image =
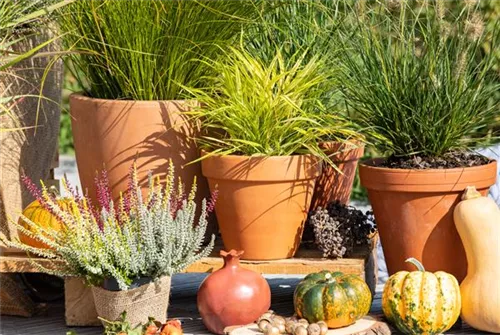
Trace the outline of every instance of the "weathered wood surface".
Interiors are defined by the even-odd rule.
[[[78,335],[102,335],[102,327],[65,327],[64,308],[62,301],[56,304],[51,304],[46,314],[29,318],[2,316],[0,326],[0,335],[17,335],[21,334],[40,335],[63,335],[70,330],[75,330]],[[183,323],[185,334],[208,335],[208,331],[204,328],[196,307],[196,293],[201,281],[205,278],[205,274],[180,274],[173,277],[171,301],[168,313],[169,318],[179,318]],[[293,291],[301,277],[287,277],[267,276],[272,290],[272,309],[278,313],[287,316],[293,314]],[[487,334],[473,329],[464,324],[459,328],[451,329],[445,334],[454,335],[468,335]],[[371,311],[372,315],[381,316],[381,304],[380,295],[382,288],[379,284]],[[400,335],[402,334],[391,328],[392,335]]]
[[[376,249],[371,245],[370,247],[358,248],[350,258],[338,259],[335,260],[323,258],[320,251],[303,248],[299,250],[294,258],[281,260],[267,261],[241,261],[242,266],[260,273],[271,274],[306,274],[323,270],[338,271],[351,274],[356,274],[366,279],[370,287],[374,290],[377,278],[376,267]],[[31,258],[23,252],[11,252],[0,255],[0,273],[40,272],[38,268],[34,266],[32,262],[35,261],[45,267],[52,268],[58,265],[46,259],[40,258]],[[184,271],[188,273],[199,273],[212,272],[222,267],[223,261],[219,254],[222,246],[219,241],[210,256],[203,259],[192,265]]]

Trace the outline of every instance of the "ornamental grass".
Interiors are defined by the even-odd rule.
[[[457,16],[448,11],[444,0],[433,1],[378,1],[373,5],[363,5],[365,1],[359,1],[354,33],[343,33],[343,43],[339,57],[342,68],[339,78],[343,86],[344,96],[354,118],[361,126],[373,129],[374,136],[370,137],[376,144],[379,152],[398,157],[416,155],[438,157],[451,152],[474,149],[483,145],[488,141],[497,139],[497,135],[484,136],[486,130],[494,121],[499,109],[499,99],[495,94],[500,88],[498,73],[494,71],[495,57],[493,52],[484,54],[483,49],[495,50],[498,46],[500,27],[499,22],[486,34],[483,20],[476,1],[464,1]]]

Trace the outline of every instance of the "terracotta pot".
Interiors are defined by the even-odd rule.
[[[467,265],[465,254],[461,240],[456,230],[453,219],[453,210],[466,186],[475,186],[483,195],[487,194],[489,187],[496,182],[497,165],[495,161],[483,166],[448,169],[411,170],[376,167],[380,159],[360,163],[360,176],[362,185],[367,188],[369,199],[373,209],[383,248],[389,274],[402,270],[414,271],[414,267],[404,262],[407,258],[414,257],[421,260],[427,271],[444,271],[455,275],[460,282],[466,275]]]
[[[323,161],[322,172],[317,181],[310,210],[314,210],[320,206],[324,208],[330,203],[338,201],[342,204],[348,204],[350,199],[354,179],[358,162],[363,155],[364,151],[364,144],[358,141],[346,142],[348,143],[338,142],[324,142],[319,144],[323,150],[332,160],[338,168],[338,170]]]
[[[244,325],[254,322],[264,313],[270,308],[271,300],[271,293],[270,288],[266,280],[259,274],[253,271],[246,269],[240,267],[239,259],[244,252],[232,250],[229,252],[221,251],[221,255],[224,259],[224,266],[207,277],[202,283],[198,291],[197,298],[197,305],[204,324],[210,332],[217,334],[224,334],[224,328],[229,326]]]
[[[188,189],[196,176],[197,182],[197,203],[201,203],[201,199],[209,197],[208,183],[201,173],[201,164],[184,165],[200,157],[194,139],[199,133],[199,124],[192,123],[185,114],[196,102],[182,101],[140,101],[95,99],[72,93],[70,97],[70,105],[76,158],[82,187],[87,189],[92,200],[96,202],[95,176],[106,167],[114,199],[118,198],[120,192],[127,190],[128,176],[132,164],[136,159],[141,183],[146,188],[148,184],[147,174],[150,169],[154,175],[165,176],[168,169],[169,159],[173,161],[176,171],[176,176],[181,177]],[[212,222],[210,232],[214,231],[214,222]]]
[[[237,156],[220,156],[214,155],[202,160],[202,172],[208,179],[211,190],[217,188],[219,193],[215,209],[223,241],[226,249],[245,250],[242,259],[253,260],[267,260],[288,258],[293,257],[300,243],[304,225],[314,189],[315,180],[320,173],[321,167],[316,158],[310,155],[259,157]]]

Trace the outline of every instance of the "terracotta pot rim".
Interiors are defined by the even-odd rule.
[[[361,184],[368,189],[386,192],[399,192],[434,193],[438,192],[445,193],[453,193],[462,192],[468,186],[475,186],[479,189],[488,188],[496,182],[497,174],[497,161],[493,160],[489,163],[481,166],[446,169],[396,169],[367,165],[366,162],[361,163],[359,167]]]
[[[229,155],[223,155],[215,154],[210,156],[203,159],[203,160],[213,158],[229,159],[238,160],[273,160],[277,161],[290,159],[294,159],[304,157],[309,157],[316,161],[321,160],[316,155],[312,154],[302,154],[282,156],[275,155],[269,156],[259,156],[237,155],[233,154]],[[200,152],[202,157],[203,157],[211,153],[207,150],[201,149]]]
[[[109,103],[123,103],[121,104],[134,103],[144,105],[144,104],[161,103],[161,102],[180,103],[178,104],[189,102],[193,102],[197,103],[196,99],[190,99],[188,100],[184,99],[162,100],[143,100],[121,99],[113,99],[95,98],[87,96],[82,92],[70,93],[69,97],[71,100],[78,101],[96,102]]]
[[[371,170],[380,172],[384,171],[398,173],[407,173],[410,171],[413,173],[421,173],[425,174],[436,173],[459,173],[464,170],[470,171],[477,170],[481,170],[493,165],[497,165],[497,160],[489,158],[490,162],[486,164],[471,167],[467,166],[455,168],[445,169],[434,168],[428,169],[410,169],[394,168],[382,167],[371,164],[366,164],[370,162],[377,163],[388,158],[385,157],[379,157],[377,158],[371,158],[364,160],[360,163],[360,167]]]
[[[202,171],[203,175],[209,179],[254,182],[286,182],[315,179],[320,175],[322,166],[319,158],[312,154],[306,154],[302,155],[278,156],[251,156],[229,155],[214,155],[201,159]],[[208,152],[201,149],[201,157],[206,156]]]

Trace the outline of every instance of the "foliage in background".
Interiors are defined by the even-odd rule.
[[[208,246],[202,247],[207,225],[207,217],[214,207],[214,196],[208,204],[203,199],[201,214],[196,218],[196,204],[194,200],[196,192],[195,182],[187,195],[181,180],[176,184],[173,165],[171,161],[165,185],[159,179],[150,177],[149,191],[144,199],[138,179],[136,165],[130,171],[128,191],[119,198],[117,205],[113,202],[106,173],[97,181],[98,190],[99,208],[94,208],[87,198],[81,196],[64,181],[65,190],[70,194],[68,209],[63,209],[43,184],[41,192],[31,181],[24,179],[30,190],[44,208],[52,213],[62,224],[63,228],[60,232],[39,226],[24,216],[20,217],[31,229],[26,229],[23,225],[13,222],[22,233],[49,246],[52,250],[36,248],[26,245],[17,240],[12,242],[1,234],[0,239],[9,246],[17,248],[39,256],[62,262],[63,266],[53,264],[56,269],[49,269],[33,261],[42,272],[60,276],[79,276],[85,278],[91,285],[99,285],[105,278],[115,278],[121,290],[125,290],[136,277],[149,277],[156,279],[165,275],[169,276],[183,270],[192,263],[208,255],[213,247],[214,236]]]
[[[220,55],[219,46],[227,47],[232,44],[243,25],[252,23],[256,13],[254,1],[172,1],[152,0],[148,1],[136,0],[119,1],[107,0],[80,0],[65,8],[60,14],[60,26],[65,35],[64,42],[67,49],[76,52],[69,56],[67,63],[87,95],[98,98],[148,100],[163,100],[180,99],[182,90],[180,85],[197,86],[201,78],[209,74],[210,68],[197,60],[204,57],[212,59]]]
[[[204,106],[192,114],[203,119],[202,126],[208,133],[200,139],[201,144],[211,153],[224,155],[233,154],[253,156],[283,156],[301,153],[310,153],[327,158],[317,144],[325,136],[345,138],[358,136],[347,126],[348,122],[340,117],[324,112],[324,107],[318,98],[322,93],[326,77],[322,72],[321,60],[315,57],[306,62],[304,56],[298,56],[293,64],[285,61],[280,50],[276,50],[275,57],[268,63],[256,58],[246,49],[230,48],[222,59],[207,62],[218,75],[207,78],[207,87],[200,89],[189,89],[190,93]]]
[[[293,66],[300,56],[304,65],[315,58],[319,60],[320,69],[325,81],[322,87],[322,91],[316,93],[317,98],[321,101],[327,113],[337,115],[341,117],[346,115],[343,102],[339,94],[339,85],[337,71],[338,67],[336,55],[340,46],[338,39],[337,28],[345,29],[344,21],[349,14],[349,2],[336,0],[278,0],[262,2],[259,8],[260,18],[259,24],[249,26],[244,43],[251,54],[266,64],[272,62],[276,56],[276,50],[279,50],[285,63]],[[354,131],[357,127],[351,122],[348,126]]]
[[[359,24],[355,33],[347,36],[340,57],[344,70],[341,77],[347,102],[353,109],[355,118],[364,126],[373,126],[378,138],[374,139],[379,150],[397,156],[405,156],[419,154],[426,156],[438,156],[454,150],[477,147],[485,142],[485,136],[476,136],[478,131],[486,129],[493,121],[498,111],[498,100],[491,104],[491,99],[500,86],[495,80],[496,75],[493,70],[494,58],[491,53],[481,57],[482,45],[489,42],[493,51],[499,40],[499,25],[494,30],[492,36],[484,35],[484,20],[469,1],[459,16],[450,20],[442,1],[421,3],[420,7],[414,7],[408,2],[394,2],[367,9],[359,15]]]
[[[9,71],[15,65],[24,60],[34,56],[50,43],[54,42],[55,38],[35,46],[29,50],[24,50],[20,53],[13,50],[13,46],[24,41],[31,34],[37,34],[40,27],[48,22],[49,16],[55,11],[75,0],[0,0],[0,77],[3,82],[8,82],[7,78],[14,75],[18,80],[24,80]],[[0,132],[5,131],[14,131],[24,129],[16,116],[12,111],[13,107],[27,95],[11,95],[9,85],[2,85],[0,95],[0,116],[6,116],[17,126],[13,128],[8,128],[0,122]]]

